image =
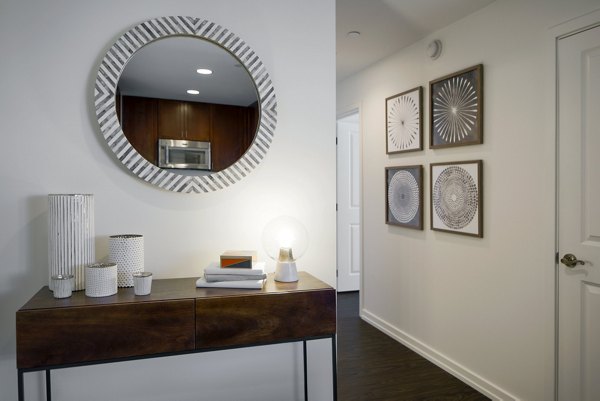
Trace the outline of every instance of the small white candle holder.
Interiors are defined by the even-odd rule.
[[[133,273],[132,278],[133,276],[133,281],[134,291],[135,295],[142,296],[151,294],[152,278],[152,272],[139,272],[137,273]]]
[[[61,298],[67,298],[72,296],[73,287],[74,275],[70,274],[60,274],[51,276],[52,286],[54,290],[53,293],[54,298],[60,299]]]

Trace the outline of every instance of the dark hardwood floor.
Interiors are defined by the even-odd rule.
[[[359,318],[359,296],[357,292],[338,294],[338,397],[340,401],[387,401],[418,400],[425,401],[490,400],[464,383]]]

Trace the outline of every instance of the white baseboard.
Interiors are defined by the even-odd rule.
[[[502,401],[519,401],[519,399],[456,362],[445,356],[432,348],[373,314],[367,310],[361,309],[360,317],[364,320],[420,355],[472,387],[481,393],[495,400]]]

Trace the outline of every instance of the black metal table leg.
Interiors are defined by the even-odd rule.
[[[23,371],[20,369],[18,369],[18,401],[24,401],[24,390],[23,375]]]
[[[50,370],[46,370],[46,401],[51,401],[51,379]]]
[[[308,401],[308,394],[307,373],[307,351],[306,340],[304,340],[303,343],[303,350],[304,370],[304,395],[305,401]]]
[[[337,366],[336,345],[336,341],[335,334],[331,336],[332,344],[332,366],[333,388],[333,401],[337,401]]]

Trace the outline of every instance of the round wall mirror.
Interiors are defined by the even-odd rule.
[[[241,39],[223,27],[208,21],[190,17],[165,17],[147,21],[134,27],[119,38],[106,54],[99,69],[94,92],[96,112],[103,136],[119,160],[138,177],[161,188],[178,192],[208,192],[224,188],[243,178],[261,162],[270,146],[276,123],[276,100],[270,78],[259,58]]]

